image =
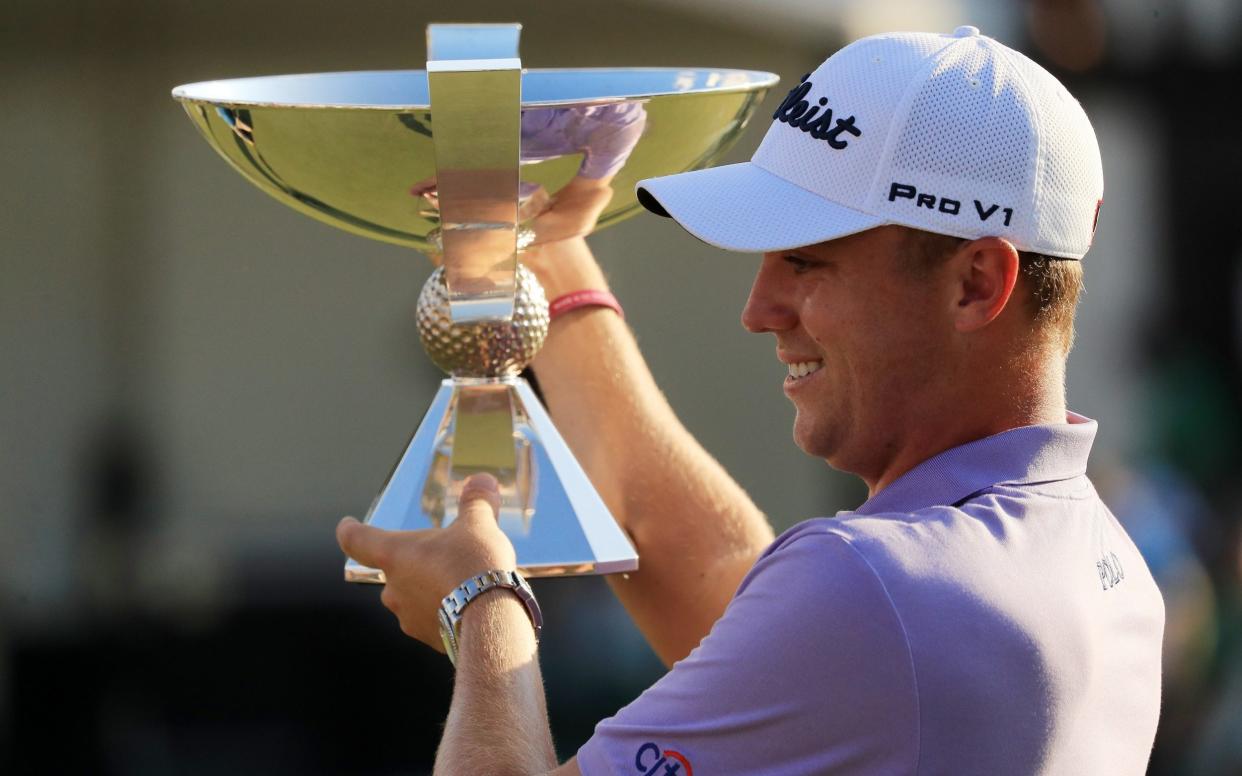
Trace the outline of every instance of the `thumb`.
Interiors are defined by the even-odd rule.
[[[499,484],[495,477],[486,473],[472,475],[464,484],[459,501],[458,520],[476,521],[485,520],[494,523],[498,518],[501,501],[499,491]]]
[[[351,558],[367,567],[384,569],[390,560],[389,532],[375,527],[363,524],[350,516],[341,520],[336,529],[336,538],[341,549]]]

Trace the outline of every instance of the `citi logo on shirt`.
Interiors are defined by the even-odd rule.
[[[636,769],[644,776],[693,776],[693,770],[690,762],[682,753],[669,749],[662,750],[655,742],[648,742],[641,745],[637,751],[635,761]]]

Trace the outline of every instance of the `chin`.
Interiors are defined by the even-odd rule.
[[[813,457],[827,460],[831,458],[836,446],[833,442],[834,435],[828,430],[818,428],[797,418],[793,430],[793,439],[796,445],[805,453]]]

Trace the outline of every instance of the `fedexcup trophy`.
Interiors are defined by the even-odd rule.
[[[535,276],[519,264],[520,252],[534,245],[591,232],[636,212],[635,181],[709,165],[735,140],[775,77],[769,73],[713,69],[626,69],[522,70],[518,54],[520,25],[429,25],[427,71],[332,73],[236,79],[184,85],[172,92],[213,147],[250,181],[291,207],[351,232],[420,249],[439,263],[419,295],[416,325],[431,360],[449,374],[365,519],[386,530],[443,527],[454,519],[463,482],[472,474],[488,471],[501,483],[500,524],[515,546],[520,571],[531,576],[620,572],[637,569],[638,557],[520,372],[544,342],[548,324],[547,300]],[[348,560],[346,580],[383,583],[383,573]]]

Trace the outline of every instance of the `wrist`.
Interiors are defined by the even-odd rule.
[[[471,635],[489,640],[505,636],[529,635],[531,641],[537,643],[536,633],[528,611],[525,605],[514,590],[505,588],[494,588],[481,594],[476,601],[462,612],[459,627],[459,649]],[[504,627],[511,623],[512,627]]]
[[[537,246],[523,253],[520,258],[523,263],[536,274],[549,301],[568,293],[584,290],[596,290],[607,291],[609,287],[603,271],[592,255],[584,239],[574,238]]]
[[[512,590],[496,589],[485,593],[463,613],[458,632],[456,670],[509,670],[530,661],[537,652],[539,640],[534,629],[528,611]]]
[[[516,571],[491,570],[472,576],[455,588],[443,600],[438,612],[441,636],[446,653],[454,665],[458,663],[462,643],[467,640],[467,624],[474,621],[470,631],[487,630],[486,623],[502,622],[500,638],[507,641],[515,638],[521,641],[524,632],[532,644],[537,643],[543,622],[540,608],[529,585]],[[512,613],[505,610],[515,603],[526,626],[514,625]],[[484,633],[469,637],[485,641],[497,638],[496,634],[488,635]],[[497,618],[496,612],[501,612],[504,616]]]
[[[611,310],[623,319],[624,313],[620,303],[611,292],[595,289],[585,289],[574,291],[554,298],[549,301],[549,322],[554,321],[563,316],[577,310],[606,308]]]

